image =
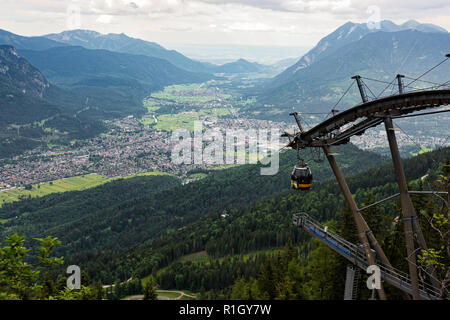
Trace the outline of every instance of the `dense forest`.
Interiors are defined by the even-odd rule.
[[[92,254],[104,250],[111,251],[126,250],[131,247],[165,236],[202,218],[228,210],[246,207],[253,202],[278,193],[289,188],[289,174],[295,161],[295,152],[287,152],[281,155],[279,174],[272,176],[260,176],[260,166],[250,165],[213,172],[205,179],[184,185],[179,184],[174,186],[170,182],[176,178],[170,177],[145,177],[108,184],[91,190],[53,195],[37,199],[32,199],[5,205],[0,210],[0,219],[9,219],[2,227],[4,235],[16,232],[32,237],[41,236],[50,234],[59,238],[64,243],[55,252],[70,258],[83,254]],[[386,159],[369,152],[364,152],[350,145],[340,148],[344,172],[349,172],[351,167],[356,171],[375,166]],[[327,179],[332,171],[323,163],[311,165],[315,170],[316,181]]]
[[[278,248],[291,239],[298,250],[296,261],[303,271],[296,275],[321,268],[325,270],[316,272],[328,280],[313,279],[311,272],[300,279],[306,289],[313,284],[307,284],[308,276],[311,282],[319,281],[311,291],[316,293],[327,281],[334,278],[332,270],[339,267],[340,274],[344,274],[347,262],[327,248],[310,241],[310,237],[303,232],[294,228],[291,221],[293,213],[304,211],[321,221],[328,221],[330,229],[342,235],[348,240],[357,242],[356,232],[352,218],[344,203],[336,184],[324,181],[312,192],[306,195],[292,192],[285,192],[272,198],[259,202],[248,208],[232,211],[226,219],[217,216],[189,226],[180,233],[160,241],[153,242],[152,249],[142,252],[143,258],[139,266],[144,270],[149,264],[161,285],[171,288],[183,287],[199,291],[207,290],[211,297],[228,297],[226,290],[230,284],[230,279],[234,279],[239,275],[248,280],[257,275],[262,261],[272,256],[271,261],[277,257],[260,250],[267,248]],[[402,226],[395,218],[401,214],[398,200],[371,209],[363,214],[393,264],[406,271],[402,241]],[[397,192],[391,165],[382,166],[348,178],[349,186],[356,194],[356,200],[363,206]],[[410,182],[411,189],[441,189],[439,185],[430,186],[437,178],[441,167],[438,160],[449,156],[448,149],[424,155],[405,161],[405,170],[410,178],[416,180]],[[440,204],[428,196],[413,196],[413,200],[421,218],[422,228],[433,247],[440,248],[439,242],[427,222],[427,217],[443,209]],[[340,283],[329,285],[332,291],[320,296],[298,291],[296,297],[307,299],[342,299],[344,281],[344,277],[339,277]],[[209,259],[202,258],[184,262],[178,258],[188,253],[202,250],[206,249]],[[424,184],[419,182],[423,172],[431,174]],[[387,288],[396,299],[401,296],[392,288]],[[135,275],[140,276],[141,269],[137,267]],[[218,295],[213,293],[219,289],[223,290]],[[443,264],[448,266],[449,261],[444,259]],[[175,262],[171,263],[171,255]]]
[[[245,166],[212,172],[205,179],[180,186],[176,178],[167,176],[126,180],[104,185],[91,190],[27,200],[6,205],[0,211],[0,218],[9,220],[0,227],[3,236],[17,232],[31,238],[47,235],[57,236],[63,243],[55,249],[55,254],[64,255],[66,262],[79,265],[93,280],[108,284],[123,282],[131,278],[136,281],[107,295],[112,298],[141,290],[137,280],[152,276],[162,289],[186,289],[199,292],[204,299],[231,298],[255,298],[342,299],[344,276],[325,287],[333,273],[344,274],[347,263],[335,253],[312,240],[307,234],[292,225],[292,213],[305,212],[319,221],[326,222],[330,229],[344,236],[347,240],[356,242],[356,231],[338,187],[326,162],[312,165],[316,181],[311,192],[301,193],[289,189],[289,174],[295,161],[295,153],[289,152],[282,154],[279,174],[271,177],[259,176],[259,166]],[[357,202],[362,206],[398,192],[392,166],[387,159],[348,145],[338,149],[338,159]],[[401,237],[402,227],[395,218],[399,215],[399,204],[394,200],[366,212],[365,217],[393,264],[400,268],[406,268]],[[436,183],[445,160],[450,154],[448,147],[404,160],[405,171],[409,179],[411,189],[435,189],[441,187]],[[413,201],[424,219],[434,211],[440,210],[439,203],[428,197],[414,196]],[[388,287],[387,291],[393,299],[401,296],[396,290]],[[56,279],[61,270],[56,270],[50,275]],[[367,298],[367,290],[361,290],[361,298]],[[428,239],[433,234],[424,224]],[[263,283],[268,276],[272,281],[270,285]],[[437,239],[430,239],[432,244],[439,243]],[[321,277],[311,277],[319,271]],[[428,174],[426,180],[419,179]]]

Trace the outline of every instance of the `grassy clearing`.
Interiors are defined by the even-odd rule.
[[[227,165],[223,165],[211,168],[210,170],[214,171],[215,170],[225,170],[230,168],[239,167],[237,166],[241,166],[244,164],[231,164]]]
[[[166,297],[170,299],[176,299],[180,298],[181,294],[178,292],[170,292],[172,291],[166,292],[158,290],[157,290],[158,296],[161,296]]]
[[[196,103],[200,104],[209,102],[214,101],[218,99],[227,99],[231,98],[231,95],[221,93],[216,95],[215,89],[210,89],[206,87],[202,84],[191,84],[187,85],[174,85],[165,87],[163,91],[152,93],[151,97],[156,99],[163,100],[172,101],[182,103]]]
[[[224,108],[211,108],[209,109],[203,109],[198,112],[190,111],[192,112],[184,112],[176,114],[164,114],[157,116],[158,123],[154,125],[154,129],[162,131],[166,131],[170,132],[179,129],[185,129],[190,131],[194,131],[194,122],[199,121],[202,117],[213,116],[219,117],[229,115],[228,109]]]
[[[166,173],[158,172],[149,172],[145,173],[141,173],[128,176],[123,176],[108,178],[95,174],[91,174],[82,176],[74,177],[33,185],[31,190],[25,190],[24,188],[5,191],[0,192],[0,208],[3,204],[21,200],[24,198],[32,197],[32,198],[45,196],[50,194],[71,191],[80,191],[96,187],[105,183],[119,179],[127,179],[139,176],[143,176],[166,175]]]
[[[198,252],[181,257],[176,261],[182,262],[191,261],[196,260],[194,261],[200,260],[207,259],[207,252],[205,251],[200,251],[202,252]]]
[[[415,153],[416,152],[410,152],[411,155],[414,156],[420,155],[425,153],[433,151],[433,148],[429,148],[425,146],[421,146],[421,150],[419,150],[419,151]]]
[[[160,109],[160,106],[155,102],[151,100],[145,100],[144,102],[144,106],[147,110],[147,113],[153,113]]]
[[[196,173],[194,174],[190,174],[188,177],[188,178],[193,179],[202,179],[207,177],[208,175],[205,173]]]
[[[154,129],[162,131],[170,131],[168,132],[174,131],[178,129],[184,129],[192,131],[194,130],[194,122],[200,119],[197,112],[187,112],[189,113],[170,114],[157,116],[158,122],[154,127]]]
[[[217,117],[230,115],[230,111],[226,108],[213,108],[209,109],[203,109],[199,111],[199,115],[202,116],[217,116]],[[239,110],[238,108],[237,110]]]
[[[142,117],[139,121],[142,125],[147,126],[151,125],[152,124],[155,122],[153,118],[154,117],[150,117],[146,116],[144,117]]]

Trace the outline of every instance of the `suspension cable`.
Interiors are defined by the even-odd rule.
[[[438,86],[437,89],[441,87],[450,86],[450,80]]]
[[[362,77],[360,78],[365,79],[371,81],[382,83],[387,84],[391,84],[393,81],[389,83],[389,82],[381,80],[370,78],[366,77]],[[394,80],[395,82],[395,79]]]
[[[362,84],[367,88],[372,95],[374,99],[378,99],[377,98],[366,83],[365,82],[361,80]]]
[[[441,84],[425,80],[416,80],[420,82],[432,84],[440,86]],[[415,78],[407,77],[409,76],[404,76],[404,78],[412,80],[415,80]]]
[[[381,92],[377,97],[377,100],[392,84],[393,86],[393,84],[396,79],[395,77]]]
[[[398,121],[396,124],[396,127],[398,127],[411,141],[422,149],[422,145],[421,145],[406,133],[398,124]]]
[[[411,82],[404,87],[406,87],[410,86],[413,83],[417,81],[424,76],[441,65],[445,62],[450,58],[450,56],[447,56],[445,59],[430,69],[418,77],[416,78]]]
[[[353,86],[355,82],[352,81],[352,82],[348,88],[338,101],[333,107],[333,109],[338,105],[347,94],[349,91]]]

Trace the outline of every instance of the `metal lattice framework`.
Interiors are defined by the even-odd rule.
[[[386,275],[391,273],[399,275],[399,271],[392,266],[368,225],[361,214],[362,209],[359,209],[352,195],[344,177],[331,150],[331,146],[349,143],[351,136],[362,135],[368,129],[384,123],[391,153],[398,185],[401,205],[409,272],[408,286],[396,286],[403,291],[405,299],[410,299],[409,293],[416,300],[425,298],[423,285],[419,283],[416,257],[417,249],[429,250],[418,222],[417,214],[411,200],[401,160],[392,119],[400,118],[419,111],[444,106],[450,104],[450,90],[446,89],[438,90],[427,90],[405,93],[402,81],[403,75],[397,75],[399,90],[399,94],[368,101],[360,76],[353,77],[357,82],[363,103],[339,113],[333,112],[333,116],[306,131],[303,128],[297,113],[292,113],[301,131],[294,135],[286,133],[282,136],[290,138],[287,147],[297,150],[308,148],[321,148],[324,152],[355,220],[360,244],[359,258],[366,261],[357,263],[360,267],[368,265],[380,265],[380,260]],[[434,293],[433,297],[437,298],[437,294],[440,284],[433,267],[429,266],[426,271]],[[377,290],[379,297],[383,300],[387,299],[383,287]],[[450,110],[415,114],[419,115],[450,111]],[[415,242],[419,243],[416,249]]]
[[[361,135],[368,129],[383,123],[385,117],[390,117],[394,118],[400,116],[427,109],[434,108],[450,104],[450,90],[446,89],[444,90],[435,90],[412,92],[387,97],[367,102],[354,107],[339,113],[317,125],[309,130],[295,135],[288,146],[294,149],[302,149],[308,147],[321,147],[325,145],[335,145],[348,143],[351,136],[357,135]],[[339,130],[351,123],[351,126],[342,131]]]
[[[345,258],[350,262],[361,269],[366,270],[369,265],[365,256],[364,251],[361,247],[350,242],[328,230],[318,222],[313,219],[306,213],[301,213],[293,215],[293,224],[297,227],[301,227],[308,233]],[[376,264],[380,269],[382,279],[397,288],[408,293],[412,293],[411,281],[408,275],[400,270],[384,265],[382,261],[376,258]],[[419,284],[419,294],[422,300],[437,300],[440,296],[440,291],[428,283],[421,281]]]

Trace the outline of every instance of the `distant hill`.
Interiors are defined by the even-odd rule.
[[[284,71],[288,68],[292,66],[294,64],[300,59],[297,58],[286,58],[288,59],[283,59],[278,61],[270,66],[276,70],[279,70],[278,74]]]
[[[64,32],[57,34],[51,34],[43,36],[48,39],[73,46],[81,46],[88,49],[101,49],[123,53],[138,55],[144,55],[157,58],[164,59],[168,61],[179,68],[194,72],[209,72],[213,65],[196,61],[188,58],[175,50],[168,50],[156,43],[130,37],[124,34],[102,34],[94,31],[86,30],[73,30]]]
[[[229,63],[224,64],[215,68],[214,71],[218,73],[226,73],[230,74],[245,73],[253,73],[262,72],[268,69],[270,67],[262,65],[255,62],[250,62],[244,59],[239,59],[239,60]]]
[[[50,34],[39,37],[26,37],[14,34],[8,31],[0,30],[0,44],[6,44],[15,46],[18,49],[41,51],[57,47],[80,46],[86,49],[95,50],[103,50],[134,55],[142,55],[165,60],[177,67],[186,71],[201,73],[224,73],[228,74],[237,73],[272,72],[276,70],[272,67],[250,62],[244,59],[218,66],[214,64],[194,60],[187,57],[175,50],[169,50],[165,48],[157,43],[130,37],[125,34],[102,34],[98,32],[90,30],[72,30],[59,33]]]
[[[24,59],[20,57],[14,47],[10,46],[0,45],[0,81],[2,82],[2,86],[10,88],[15,91],[19,91],[32,97],[38,98],[42,99],[46,90],[50,87],[50,85],[46,78],[41,73],[41,72],[30,64]]]
[[[133,114],[141,114],[145,111],[142,100],[153,91],[157,91],[169,85],[176,84],[204,82],[215,77],[210,73],[191,72],[176,66],[164,59],[149,56],[101,50],[87,49],[81,46],[72,46],[43,37],[24,37],[0,30],[1,57],[0,64],[0,107],[1,111],[0,118],[1,128],[0,157],[16,154],[45,142],[68,139],[91,137],[102,132],[105,128],[101,120],[121,117]],[[161,52],[169,52],[156,44],[146,43],[144,48],[152,48]],[[123,40],[124,36],[117,37]]]

